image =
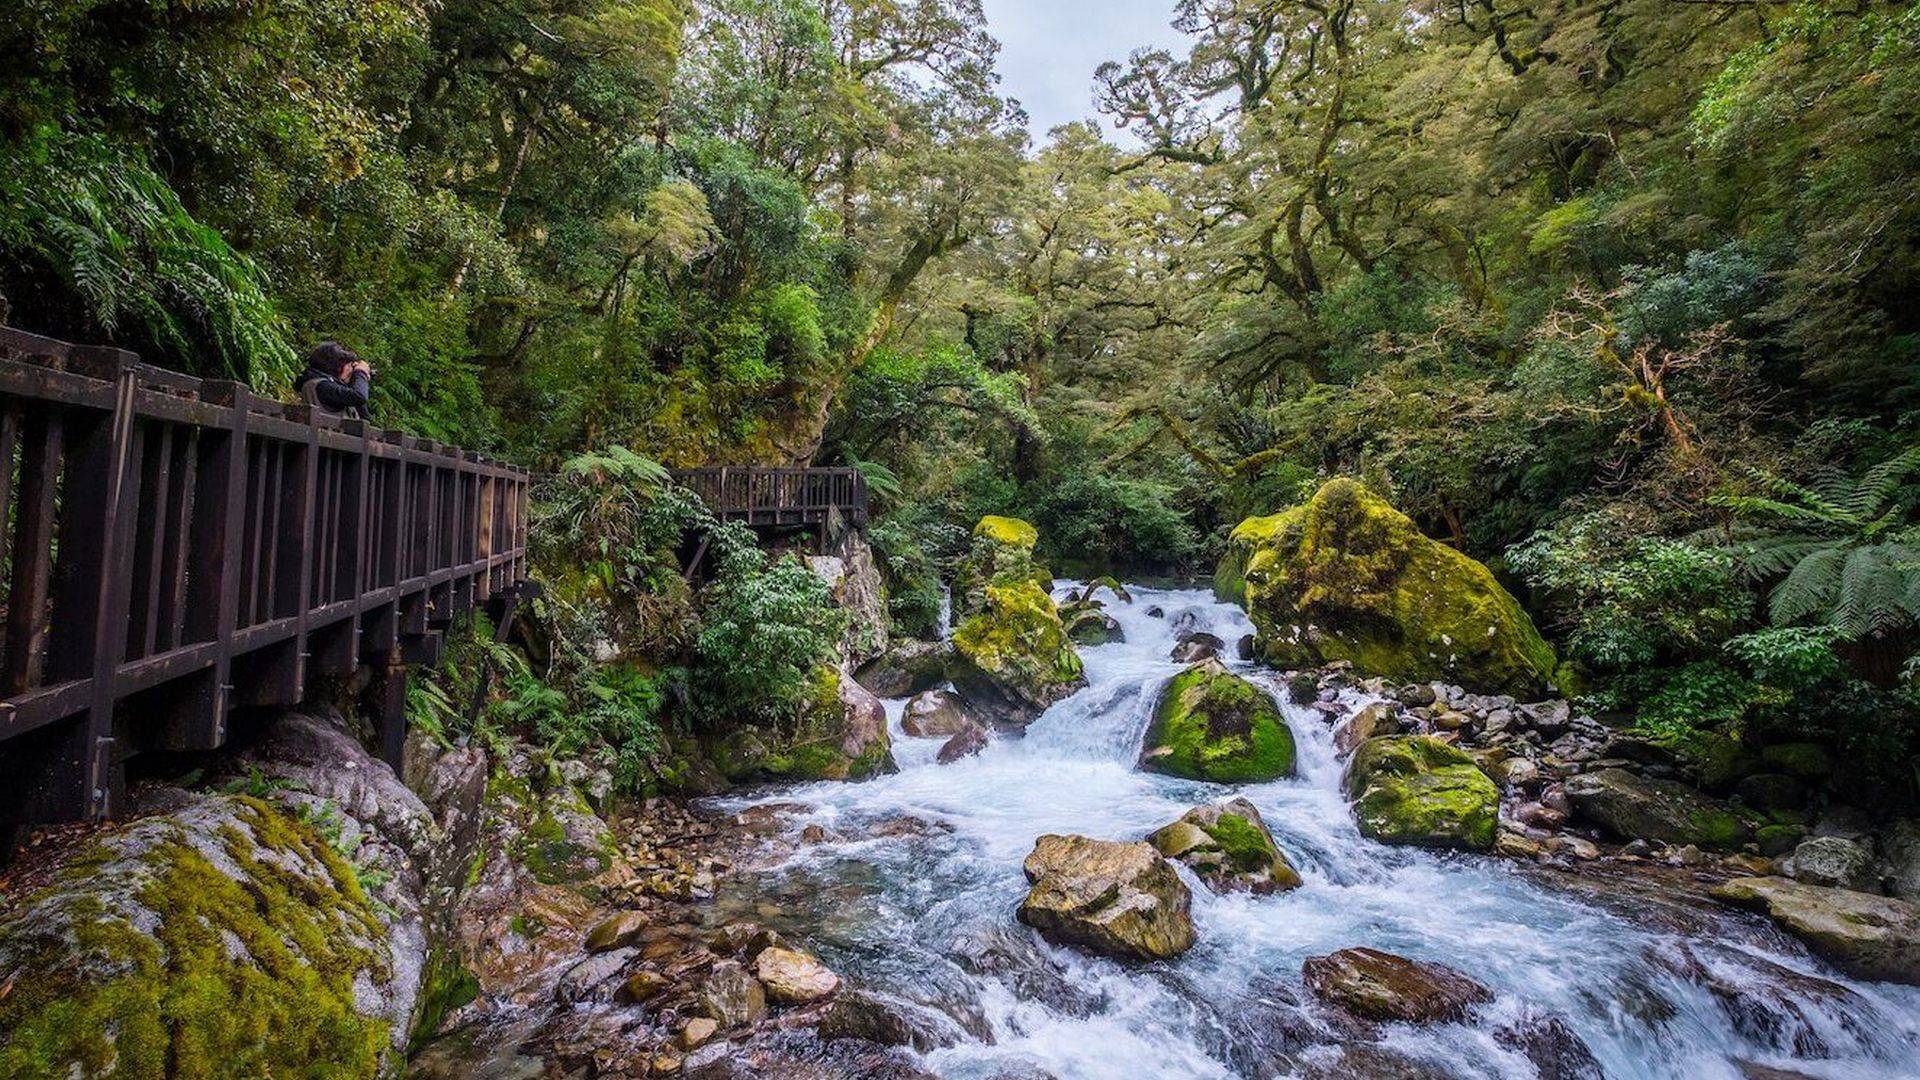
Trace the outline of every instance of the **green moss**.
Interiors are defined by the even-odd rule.
[[[1278,514],[1244,520],[1230,537],[1230,552],[1244,553],[1244,594],[1263,655],[1275,665],[1302,667],[1343,660],[1368,673],[1408,681],[1447,679],[1478,689],[1528,695],[1545,690],[1561,673],[1553,651],[1518,604],[1480,563],[1421,534],[1411,521],[1355,481],[1331,480],[1307,503]]]
[[[1244,873],[1254,873],[1269,870],[1277,856],[1277,851],[1258,827],[1246,818],[1235,814],[1223,814],[1213,825],[1203,827],[1235,869]]]
[[[1799,778],[1817,781],[1826,779],[1832,773],[1834,765],[1831,752],[1825,747],[1815,743],[1800,742],[1778,744],[1767,746],[1761,751],[1761,758],[1769,766]]]
[[[1186,669],[1171,680],[1158,705],[1144,743],[1142,765],[1152,771],[1219,783],[1261,782],[1293,774],[1296,752],[1293,736],[1277,706],[1264,691],[1228,671],[1215,660]]]
[[[413,1030],[410,1034],[408,1053],[414,1053],[441,1028],[448,1016],[476,999],[481,991],[477,978],[461,965],[456,955],[447,950],[435,949],[431,953],[424,968]]]
[[[1370,739],[1360,745],[1349,762],[1346,783],[1362,833],[1381,842],[1483,850],[1491,847],[1497,830],[1499,791],[1468,755],[1441,741],[1427,736],[1396,736]]]
[[[133,926],[128,911],[110,909],[90,897],[73,903],[70,942],[39,926],[47,949],[24,963],[10,993],[0,998],[0,1029],[10,1033],[0,1053],[0,1076],[111,1075],[131,1077],[375,1076],[389,1043],[385,1026],[354,1011],[353,981],[362,972],[381,984],[391,976],[366,942],[379,942],[383,931],[351,868],[312,830],[257,800],[237,799],[234,819],[211,840],[239,874],[223,872],[177,825],[142,853],[135,901],[160,919],[151,936]],[[51,889],[65,891],[113,860],[110,838],[85,866],[67,868]],[[286,865],[321,867],[320,876],[282,868]],[[155,821],[135,827],[162,831],[172,824]]]
[[[1048,593],[1032,582],[1022,581],[987,587],[985,610],[964,622],[952,637],[958,659],[995,682],[1031,700],[1043,700],[1049,687],[1077,683],[1083,675],[1082,663],[1064,629],[1056,606]],[[962,679],[970,673],[960,670],[955,676]]]
[[[990,515],[981,519],[974,529],[969,553],[956,569],[953,593],[957,616],[964,618],[982,610],[987,604],[986,589],[993,585],[1010,585],[1022,582],[1034,584],[1044,592],[1050,591],[1053,582],[1046,569],[1036,564],[1033,557],[1039,534],[1032,525],[1018,519]]]
[[[976,540],[984,540],[997,545],[1025,550],[1030,553],[1038,542],[1038,533],[1036,527],[1021,519],[995,515],[988,515],[981,518],[974,528],[972,535]]]

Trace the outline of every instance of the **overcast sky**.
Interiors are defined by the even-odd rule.
[[[1002,44],[997,65],[1003,77],[1002,92],[1021,101],[1027,111],[1036,146],[1042,143],[1049,128],[1078,119],[1096,117],[1092,90],[1094,69],[1108,59],[1124,62],[1130,51],[1143,46],[1178,46],[1182,37],[1170,25],[1175,0],[982,0],[990,31]],[[1113,138],[1109,120],[1102,118],[1103,129]]]

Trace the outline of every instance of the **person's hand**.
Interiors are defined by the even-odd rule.
[[[363,374],[370,378],[373,376],[373,370],[367,362],[363,360],[356,360],[349,366],[349,378],[356,373]]]

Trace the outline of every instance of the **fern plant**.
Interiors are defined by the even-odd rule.
[[[1905,480],[1920,470],[1920,445],[1875,465],[1856,479],[1834,470],[1801,485],[1765,470],[1749,470],[1759,494],[1721,494],[1711,501],[1733,513],[1738,521],[1726,546],[1748,577],[1759,582],[1779,578],[1769,595],[1769,620],[1778,627],[1810,622],[1830,626],[1849,639],[1920,623],[1920,525],[1914,522],[1915,499]]]

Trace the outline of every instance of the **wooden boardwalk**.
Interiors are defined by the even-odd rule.
[[[209,750],[225,743],[232,709],[299,704],[316,678],[374,669],[383,757],[396,762],[403,738],[406,664],[437,660],[443,627],[473,605],[515,596],[526,577],[528,476],[524,471],[459,449],[260,397],[238,382],[195,379],[143,364],[124,350],[77,346],[0,326],[0,776],[0,826],[101,818],[121,809],[124,762],[145,750]]]
[[[735,466],[674,470],[674,480],[700,496],[719,519],[758,527],[797,526],[821,527],[836,519],[853,528],[864,528],[868,522],[868,494],[864,475],[850,467],[814,468]]]

